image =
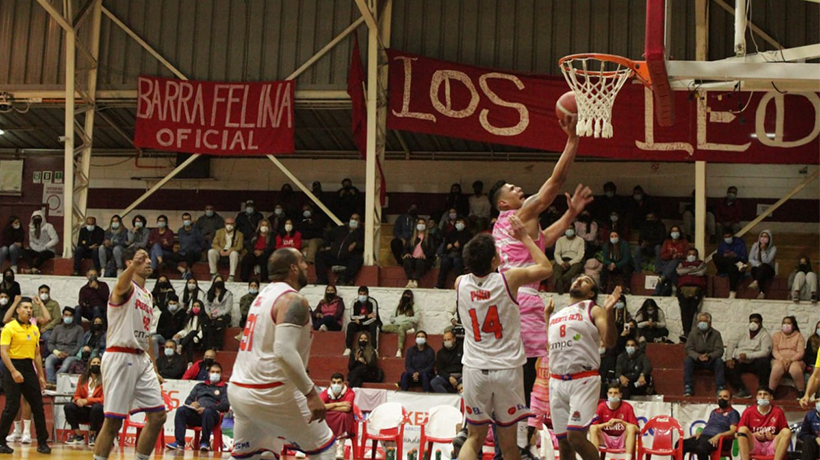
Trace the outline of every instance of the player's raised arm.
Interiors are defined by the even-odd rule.
[[[510,217],[511,229],[514,237],[523,243],[528,250],[535,264],[526,267],[512,268],[504,273],[511,292],[515,297],[519,287],[530,283],[538,282],[551,276],[553,272],[552,265],[544,252],[540,249],[529,235],[521,219],[514,215]]]
[[[615,323],[614,308],[621,295],[621,287],[617,286],[607,298],[602,307],[593,308],[592,313],[593,319],[606,348],[610,348],[616,345],[617,339],[617,329]]]
[[[143,273],[143,268],[146,264],[150,264],[150,259],[148,253],[142,249],[138,249],[130,262],[126,261],[126,268],[118,278],[111,293],[110,299],[112,304],[122,304],[129,296],[133,288],[132,283],[135,274]]]
[[[532,219],[536,219],[552,202],[563,187],[567,179],[571,165],[574,161],[578,149],[579,141],[575,131],[577,120],[577,115],[567,115],[564,120],[559,120],[562,130],[564,130],[568,137],[565,148],[554,169],[551,175],[544,183],[536,194],[528,198],[521,209],[515,213],[525,222]]]
[[[568,208],[560,219],[542,231],[545,238],[545,247],[553,246],[557,240],[574,221],[577,216],[582,212],[584,208],[592,202],[594,198],[591,189],[582,184],[578,184],[573,195],[565,194],[567,200]]]

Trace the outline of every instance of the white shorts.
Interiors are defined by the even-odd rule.
[[[600,392],[601,378],[597,375],[574,380],[562,380],[550,377],[550,406],[554,432],[559,439],[565,437],[567,430],[576,431],[586,429],[595,420]]]
[[[335,441],[335,436],[325,421],[308,423],[310,415],[306,397],[293,385],[285,384],[274,388],[254,389],[239,386],[233,383],[228,385],[229,402],[234,413],[234,447],[231,456],[236,459],[245,459],[257,457],[265,452],[271,452],[278,457],[284,446],[311,455],[317,455],[332,447]]]
[[[112,351],[108,351],[103,356],[101,362],[102,381],[105,394],[104,403],[104,417],[123,419],[129,414],[140,412],[157,412],[166,410],[160,385],[149,356],[145,353],[135,354]]]
[[[463,387],[463,397],[467,422],[474,425],[493,423],[502,427],[507,427],[533,415],[525,404],[523,381],[523,367],[499,370],[482,370],[464,366],[462,379]]]

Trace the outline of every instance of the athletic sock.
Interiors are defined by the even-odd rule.
[[[13,433],[18,435],[22,433],[22,426],[21,421],[15,421],[13,422],[14,428]]]
[[[108,457],[106,457],[98,455],[94,454],[96,455],[93,455],[93,460],[108,460]]]
[[[23,431],[25,434],[30,436],[31,430],[31,420],[24,420],[22,421],[23,425]]]
[[[136,453],[136,460],[149,460],[151,455],[152,454],[148,454]]]

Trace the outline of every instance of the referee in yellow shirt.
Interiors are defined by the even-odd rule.
[[[42,398],[42,391],[46,385],[39,345],[40,334],[37,326],[31,323],[32,309],[32,299],[24,296],[17,305],[14,315],[14,320],[5,325],[0,336],[0,356],[6,368],[2,382],[6,397],[6,403],[0,418],[0,454],[10,454],[14,451],[6,444],[6,439],[20,405],[21,393],[31,407],[38,441],[37,452],[50,455],[51,449],[47,444],[48,436]]]

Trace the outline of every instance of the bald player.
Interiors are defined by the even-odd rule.
[[[232,457],[236,459],[256,459],[266,451],[278,456],[284,444],[319,460],[332,460],[335,456],[335,437],[325,421],[325,406],[306,371],[310,352],[312,324],[308,302],[298,291],[307,284],[307,264],[301,252],[291,248],[283,248],[275,251],[270,258],[269,271],[272,282],[261,291],[250,308],[230,382],[228,394],[235,417],[235,442]]]

